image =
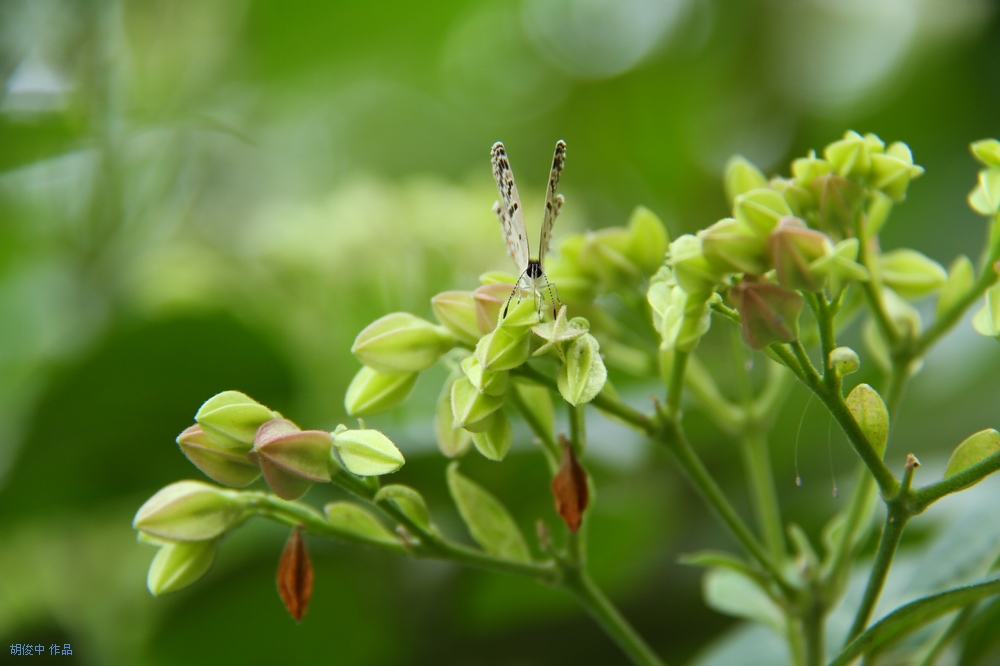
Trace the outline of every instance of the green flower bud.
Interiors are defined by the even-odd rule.
[[[826,276],[811,269],[813,261],[832,253],[833,245],[825,234],[809,228],[798,218],[784,217],[768,236],[767,242],[770,259],[775,267],[778,283],[787,289],[798,290],[818,291],[822,289]]]
[[[435,364],[440,357],[454,346],[455,338],[447,329],[410,314],[401,312],[387,315],[373,322],[358,335],[351,349],[352,353],[365,365],[385,374],[399,374],[423,371]]]
[[[477,450],[485,457],[490,460],[499,461],[505,457],[511,446],[513,435],[511,424],[503,410],[498,410],[488,419],[490,423],[488,428],[480,432],[473,433],[472,440]]]
[[[481,334],[489,333],[495,328],[501,312],[508,300],[514,287],[513,283],[493,283],[481,286],[473,292],[476,310],[476,321]]]
[[[711,312],[710,307],[712,303],[721,301],[721,296],[713,293],[707,298],[703,295],[686,294],[683,313],[677,333],[675,343],[675,349],[684,352],[690,352],[695,349],[703,336],[708,332],[711,322]]]
[[[345,397],[345,409],[350,416],[365,416],[385,411],[398,405],[407,399],[420,373],[396,374],[385,374],[368,367],[362,367],[355,376],[348,388]]]
[[[509,371],[494,371],[484,369],[475,356],[470,355],[463,359],[461,366],[462,371],[479,392],[497,396],[503,395],[506,390],[508,383]]]
[[[968,196],[969,205],[979,214],[987,216],[993,216],[1000,212],[1000,168],[993,167],[979,171],[979,182]]]
[[[701,238],[687,234],[679,237],[671,243],[668,261],[673,268],[675,278],[680,287],[689,294],[705,294],[713,292],[722,279],[722,274],[711,267],[704,255]]]
[[[903,298],[914,300],[934,292],[941,288],[947,282],[947,274],[941,265],[913,249],[899,249],[882,254],[879,258],[879,269],[883,282]]]
[[[660,218],[647,208],[639,206],[631,214],[628,224],[629,244],[625,253],[626,257],[642,271],[647,276],[654,274],[664,263],[666,253],[670,240],[667,230]]]
[[[880,396],[874,389],[867,384],[859,384],[851,391],[846,400],[847,407],[870,443],[880,458],[884,458],[889,430],[889,415],[885,405]]]
[[[872,156],[886,152],[884,141],[874,133],[867,133],[864,135],[865,143],[869,152]]]
[[[530,357],[530,338],[526,329],[522,331],[505,328],[498,328],[481,338],[476,347],[476,357],[484,368],[495,372],[517,368],[525,362]]]
[[[761,171],[747,159],[740,155],[733,155],[727,162],[724,169],[724,185],[725,195],[730,206],[734,204],[736,197],[753,189],[763,188],[767,186],[767,180]]]
[[[338,429],[332,433],[333,445],[344,467],[350,472],[359,476],[377,476],[395,472],[406,462],[401,453],[391,440],[378,430],[370,429]]]
[[[815,178],[809,189],[817,197],[817,209],[816,222],[819,227],[838,238],[853,233],[855,219],[865,204],[865,190],[856,182],[835,174],[829,174]]]
[[[956,447],[947,464],[943,477],[945,479],[965,470],[988,457],[1000,451],[1000,432],[994,429],[986,429],[971,435]]]
[[[872,168],[872,160],[869,146],[864,137],[853,131],[848,131],[841,140],[829,144],[824,150],[824,156],[831,164],[838,175],[849,178],[863,178],[868,176]]]
[[[197,424],[189,427],[178,436],[176,440],[182,451],[189,460],[204,473],[215,481],[231,487],[242,487],[250,484],[260,476],[260,469],[246,458],[245,454],[237,452],[232,449],[219,447]]]
[[[451,393],[451,409],[454,417],[453,428],[463,428],[472,432],[484,430],[491,424],[486,420],[503,405],[504,400],[502,396],[496,396],[479,392],[464,375],[453,382]]]
[[[599,342],[589,333],[574,340],[567,349],[566,361],[561,367],[557,376],[557,384],[559,392],[566,401],[575,406],[589,402],[601,392],[607,379],[607,372],[600,354]]]
[[[923,174],[925,169],[913,164],[912,155],[908,146],[900,141],[891,144],[885,154],[877,154],[871,156],[872,165],[871,176],[873,186],[883,192],[895,201],[899,202],[904,199],[909,182]]]
[[[794,183],[800,187],[809,189],[816,178],[830,174],[833,170],[833,165],[826,160],[816,157],[815,152],[811,150],[807,157],[794,160],[791,167]]]
[[[817,200],[815,195],[809,190],[790,179],[786,179],[778,177],[771,180],[769,184],[770,188],[780,193],[788,204],[793,213],[797,217],[804,217],[816,209],[817,205]]]
[[[688,296],[677,284],[672,273],[668,267],[664,267],[652,278],[647,294],[647,300],[651,307],[654,328],[658,331],[661,337],[660,350],[673,349],[684,313],[684,305]]]
[[[870,191],[870,198],[866,208],[866,215],[867,223],[864,230],[866,239],[876,236],[880,232],[888,218],[893,206],[893,200],[887,195],[877,190]]]
[[[133,528],[170,541],[201,541],[214,538],[228,531],[240,521],[243,513],[243,507],[238,495],[215,486],[197,481],[180,481],[164,487],[139,508],[133,522]]]
[[[989,337],[996,337],[1000,338],[1000,283],[987,290],[984,303],[982,307],[973,317],[973,328],[982,335]]]
[[[549,311],[549,304],[544,302],[550,294],[538,292],[532,295],[529,289],[523,289],[515,293],[506,307],[506,313],[501,312],[496,327],[504,329],[509,333],[516,335],[523,335],[533,326],[538,324],[541,319],[541,313]]]
[[[864,282],[869,280],[871,276],[867,268],[856,261],[859,251],[860,245],[857,238],[850,238],[837,243],[829,254],[823,256],[813,262],[810,269],[813,273],[825,277],[829,282],[831,295],[835,297],[840,294],[845,285],[852,282]]]
[[[749,225],[732,218],[724,218],[696,234],[701,239],[704,258],[713,270],[722,273],[743,273],[759,275],[767,271],[770,267],[765,250],[765,239],[754,231]]]
[[[195,582],[206,573],[214,561],[218,543],[218,538],[200,541],[178,542],[168,542],[162,546],[152,561],[147,577],[147,586],[151,594],[157,596],[182,589]]]
[[[555,320],[544,322],[532,328],[532,332],[546,342],[533,351],[533,356],[539,356],[555,350],[561,360],[565,360],[565,351],[571,341],[587,333],[590,327],[589,322],[585,318],[577,317],[570,320],[565,319],[565,308],[560,310]]]
[[[265,422],[275,418],[280,418],[279,414],[258,403],[242,393],[235,391],[225,391],[214,396],[204,403],[198,411],[195,418],[205,434],[220,448],[231,450],[236,453],[244,454],[252,448],[257,429]]]
[[[330,457],[331,437],[329,432],[316,430],[302,431],[292,422],[285,419],[275,419],[262,425],[257,433],[253,452],[258,461],[268,485],[275,494],[286,500],[294,500],[303,496],[314,483],[330,481]]]
[[[1000,142],[995,139],[984,139],[971,144],[970,148],[975,158],[987,167],[1000,167]]]
[[[736,219],[748,225],[759,235],[764,237],[776,226],[779,219],[783,217],[792,215],[792,211],[782,194],[770,188],[758,188],[747,192],[736,197],[733,210]]]
[[[466,429],[454,427],[455,418],[452,409],[452,390],[454,383],[463,375],[455,374],[446,381],[437,402],[434,422],[436,439],[440,451],[448,458],[455,458],[464,454],[468,449],[471,443],[471,435]]]
[[[741,315],[741,323],[744,340],[755,350],[760,350],[774,342],[790,342],[798,338],[798,318],[804,304],[802,295],[774,284],[745,280],[729,289],[729,297]]]
[[[621,290],[636,284],[643,278],[643,270],[629,258],[632,247],[632,240],[628,231],[622,228],[608,228],[595,232],[587,233],[580,254],[580,260],[586,266],[588,271],[592,271],[607,291]]]
[[[940,291],[936,306],[936,311],[938,318],[948,311],[973,288],[975,277],[975,270],[968,257],[961,255],[954,260],[949,268],[947,281]]]
[[[919,311],[893,291],[888,289],[883,289],[882,294],[884,307],[890,319],[905,338],[912,338],[918,336],[922,330],[922,322]]]
[[[827,363],[829,367],[834,369],[838,376],[842,377],[855,372],[860,368],[860,361],[856,352],[852,349],[848,347],[838,347],[830,351]]]
[[[474,345],[482,334],[478,327],[476,304],[472,292],[464,291],[447,291],[436,295],[431,300],[432,309],[436,317],[447,330],[459,340],[467,344]]]

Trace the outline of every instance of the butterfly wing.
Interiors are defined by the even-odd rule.
[[[502,142],[496,142],[492,148],[492,158],[493,174],[497,184],[500,197],[500,201],[494,204],[494,209],[500,221],[506,243],[511,257],[521,272],[527,270],[529,258],[529,248],[521,201],[515,183],[513,173]]]
[[[539,250],[539,263],[543,262],[545,254],[550,248],[552,228],[564,201],[563,195],[557,194],[560,176],[564,164],[566,153],[566,144],[562,139],[556,142],[546,194],[544,214],[541,231]]]

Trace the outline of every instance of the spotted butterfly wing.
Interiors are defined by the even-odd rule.
[[[500,199],[493,207],[499,219],[510,256],[522,274],[528,267],[530,254],[521,202],[514,179],[513,173],[502,142],[496,142],[491,149],[493,173],[498,189]]]
[[[562,139],[556,143],[547,187],[543,220],[541,229],[538,264],[543,265],[545,253],[550,249],[552,228],[564,201],[564,197],[557,193],[561,171],[562,171],[566,155],[566,144]]]

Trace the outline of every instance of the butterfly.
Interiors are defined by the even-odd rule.
[[[544,257],[550,246],[552,228],[564,202],[564,196],[556,193],[566,154],[566,143],[560,139],[555,146],[545,199],[545,206],[540,236],[538,259],[531,258],[522,208],[514,177],[503,143],[496,141],[491,150],[493,174],[498,187],[500,200],[494,203],[493,209],[499,219],[510,256],[521,272],[504,309],[504,318],[514,293],[520,293],[522,286],[537,297],[539,289],[547,288],[553,305],[553,317],[555,317],[558,292],[553,296],[554,284],[548,281],[544,273]]]

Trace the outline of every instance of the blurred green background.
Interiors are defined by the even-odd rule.
[[[264,2],[5,0],[0,5],[0,573],[0,657],[15,643],[70,643],[79,664],[272,663],[401,664],[615,664],[624,661],[614,645],[562,594],[528,582],[309,540],[317,571],[313,602],[302,626],[290,621],[275,592],[274,572],[286,530],[255,521],[228,539],[208,576],[182,592],[152,600],[144,584],[153,549],[136,543],[130,522],[138,505],[166,483],[200,476],[173,443],[205,398],[238,388],[308,428],[332,428],[345,419],[342,394],[359,365],[348,352],[355,334],[376,317],[399,309],[430,316],[429,297],[445,289],[471,289],[485,270],[510,270],[494,214],[488,150],[496,139],[506,143],[533,226],[553,144],[562,137],[570,148],[561,188],[568,199],[554,235],[621,224],[638,203],[660,214],[676,237],[727,216],[720,177],[726,157],[739,151],[770,173],[787,173],[789,159],[834,140],[849,128],[907,142],[926,171],[883,233],[884,247],[913,246],[946,265],[958,252],[976,256],[985,226],[964,204],[977,170],[967,143],[1000,134],[1000,19],[986,0],[525,0],[521,2]],[[665,455],[617,426],[594,418],[588,462],[599,491],[590,526],[592,573],[655,648],[673,662],[687,662],[734,626],[700,601],[699,571],[677,564],[678,554],[706,547],[734,548]],[[976,337],[967,322],[936,351],[906,397],[889,456],[914,452],[932,468],[968,433],[997,424],[996,342]],[[785,514],[813,536],[843,501],[830,496],[831,476],[848,488],[855,460],[836,431],[827,452],[827,420],[815,406],[806,413],[798,458],[805,486],[794,487],[793,448],[807,396],[796,388],[784,406],[772,443]],[[392,436],[408,459],[397,480],[421,488],[445,531],[465,535],[447,496],[429,415],[443,375],[429,372],[405,407],[368,423]],[[470,455],[462,468],[505,500],[529,535],[538,516],[554,524],[546,468],[525,431],[518,431],[514,450],[501,465]],[[738,507],[746,504],[738,452],[708,421],[691,410],[691,437]],[[627,399],[643,409],[655,387],[612,374]],[[915,553],[943,513],[913,522],[909,542]],[[997,656],[987,621],[971,654]],[[317,487],[305,499],[318,505],[337,495]],[[878,384],[878,375],[867,365],[861,379]],[[976,497],[996,497],[995,482]]]

